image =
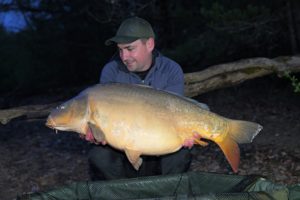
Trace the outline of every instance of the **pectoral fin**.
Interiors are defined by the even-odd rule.
[[[125,153],[128,159],[135,169],[138,170],[142,163],[142,158],[140,158],[141,152],[133,150],[127,149],[125,149]]]
[[[97,126],[96,125],[89,122],[88,121],[88,125],[94,137],[97,142],[105,141],[105,136],[101,129]]]
[[[199,139],[194,139],[194,143],[198,144],[205,147],[206,146],[210,143],[203,141]]]
[[[223,140],[219,141],[215,141],[220,147],[225,155],[228,161],[231,166],[231,167],[235,173],[238,172],[238,168],[240,160],[240,151],[238,145],[232,138],[227,136]]]

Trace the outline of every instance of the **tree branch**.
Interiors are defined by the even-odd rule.
[[[185,96],[191,97],[202,94],[206,92],[221,88],[233,86],[248,80],[264,76],[275,73],[280,77],[286,71],[294,73],[300,72],[300,56],[283,56],[272,59],[264,58],[257,58],[245,59],[234,62],[212,66],[204,70],[197,72],[185,74]],[[52,104],[40,105],[32,105],[13,108],[0,110],[0,122],[3,124],[7,124],[11,120],[23,116],[30,119],[39,118],[44,118],[49,114],[51,110],[62,102],[57,102]]]
[[[53,108],[54,108],[62,102],[55,102],[57,103],[53,103],[44,105],[34,105],[15,107],[17,108],[4,109],[0,110],[0,121],[2,124],[6,124],[13,119],[21,117],[25,117],[29,119],[43,118],[47,116]]]
[[[284,71],[289,71],[295,73],[300,71],[300,56],[283,56],[272,59],[264,58],[257,58],[245,59],[230,63],[223,64],[212,66],[204,70],[197,72],[185,74],[185,96],[196,96],[203,93],[213,90],[217,89],[231,86],[236,85],[250,79],[256,78],[275,73],[282,77]]]

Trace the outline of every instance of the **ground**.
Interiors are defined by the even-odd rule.
[[[293,184],[300,183],[300,149],[299,145],[300,135],[300,111],[300,94],[294,93],[289,82],[275,77],[267,77],[246,82],[234,87],[213,91],[194,98],[208,104],[213,112],[231,118],[259,122],[264,128],[251,144],[241,145],[241,160],[238,175],[251,175],[256,174],[265,177],[275,183],[286,184]],[[91,147],[89,143],[79,138],[77,134],[65,132],[59,132],[58,134],[44,125],[45,119],[28,120],[16,119],[5,125],[0,125],[0,196],[2,200],[13,199],[19,194],[40,191],[44,191],[78,181],[85,181],[89,180],[87,160],[87,153]],[[233,174],[221,151],[215,144],[211,143],[208,147],[200,147],[194,148],[194,158],[190,170]],[[29,97],[0,99],[0,104],[11,106],[15,105],[50,102],[59,99],[52,93],[47,95],[37,95]]]

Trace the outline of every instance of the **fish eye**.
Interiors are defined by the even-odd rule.
[[[59,110],[64,110],[65,108],[65,106],[63,105],[59,105],[61,106],[57,106],[56,109]]]

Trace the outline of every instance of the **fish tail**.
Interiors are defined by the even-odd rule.
[[[231,138],[233,138],[236,142],[240,144],[247,143],[251,143],[256,135],[261,131],[263,127],[260,124],[252,122],[239,120],[230,120],[229,123],[229,130],[228,132]]]
[[[232,169],[235,173],[238,171],[238,168],[240,160],[240,151],[237,143],[230,137],[226,136],[221,140],[217,140],[215,141],[219,146],[223,152],[230,165]]]
[[[252,122],[237,120],[230,120],[229,122],[229,126],[228,133],[221,139],[217,139],[215,142],[219,145],[228,161],[232,168],[235,173],[236,171],[237,173],[240,160],[240,151],[238,145],[239,144],[244,143],[248,143],[252,142],[253,138],[262,130],[262,126],[256,123]]]

